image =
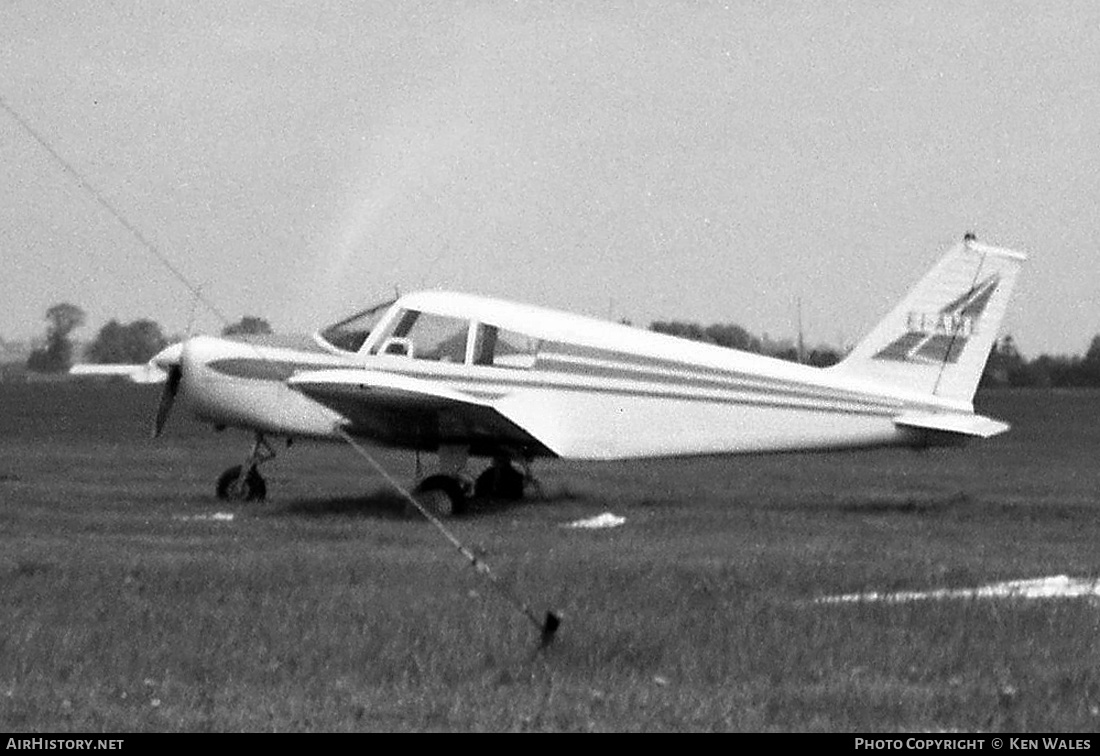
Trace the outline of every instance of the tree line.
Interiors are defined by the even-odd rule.
[[[114,318],[102,326],[95,337],[83,349],[83,359],[89,363],[104,364],[138,364],[146,362],[171,343],[181,340],[179,336],[167,337],[157,322],[142,318],[125,324]],[[30,352],[26,365],[28,370],[41,373],[59,373],[68,371],[75,360],[72,334],[86,322],[86,315],[83,309],[70,303],[52,305],[46,312],[47,327],[43,343]],[[265,319],[246,315],[238,322],[226,325],[222,330],[222,336],[270,334],[273,329]]]
[[[1039,388],[1100,388],[1100,335],[1094,336],[1085,355],[1041,355],[1031,360],[1026,359],[1019,351],[1012,336],[1007,334],[994,344],[981,379],[980,388],[1034,387]],[[819,367],[826,367],[837,363],[845,356],[843,351],[829,347],[818,347],[805,352],[800,356],[798,348],[782,342],[776,343],[754,336],[742,327],[732,324],[715,324],[704,326],[697,323],[674,321],[656,321],[651,324],[650,329],[658,332],[792,361],[800,361]]]
[[[995,344],[983,374],[981,386],[989,388],[1009,387],[1066,388],[1100,388],[1100,335],[1094,336],[1086,353],[1082,356],[1049,355],[1045,354],[1031,360],[1025,359],[1020,353],[1012,336],[1008,334]]]
[[[1020,353],[1012,336],[1008,334],[995,343],[981,380],[982,388],[1023,387],[1100,388],[1100,335],[1094,336],[1085,355],[1041,355],[1029,361]],[[651,331],[820,367],[832,366],[844,358],[843,350],[825,346],[804,350],[790,343],[757,337],[741,326],[729,323],[704,325],[694,322],[663,320],[650,323]],[[101,327],[94,339],[85,347],[83,357],[88,362],[106,364],[136,364],[144,362],[181,337],[166,337],[158,324],[146,318],[126,323],[113,319]],[[46,311],[47,328],[43,342],[31,352],[27,362],[28,370],[44,373],[66,372],[74,361],[72,333],[84,324],[87,317],[81,308],[70,303],[59,303]],[[238,322],[226,325],[221,332],[224,337],[272,334],[270,323],[261,317],[246,315]]]
[[[766,338],[760,338],[753,335],[741,326],[734,324],[713,324],[704,326],[693,322],[671,321],[653,321],[650,326],[650,330],[665,334],[795,362],[802,362],[818,367],[828,367],[840,361],[844,355],[838,350],[828,347],[816,347],[806,350],[788,342],[774,342]]]

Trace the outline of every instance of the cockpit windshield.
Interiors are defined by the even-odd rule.
[[[396,300],[391,299],[360,311],[318,332],[315,337],[332,349],[343,352],[357,353],[374,328]]]

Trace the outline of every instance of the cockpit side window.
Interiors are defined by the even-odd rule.
[[[469,327],[468,320],[411,310],[401,313],[391,335],[378,346],[382,354],[402,355],[418,359],[460,363],[465,362],[466,346]]]

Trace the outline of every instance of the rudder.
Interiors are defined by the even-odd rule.
[[[978,243],[970,233],[961,244],[954,245],[909,293],[835,369],[888,386],[960,401],[971,402],[1000,326],[1020,268],[1027,255]]]

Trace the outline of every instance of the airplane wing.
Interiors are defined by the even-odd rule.
[[[135,383],[160,383],[167,380],[167,373],[152,363],[128,364],[101,364],[81,363],[72,366],[69,371],[70,375],[81,377],[114,377],[127,378]]]
[[[443,443],[468,444],[473,455],[492,455],[500,449],[515,450],[530,456],[555,456],[554,452],[536,437],[502,413],[490,402],[431,381],[400,375],[360,369],[334,369],[299,373],[288,379],[288,386],[347,418],[346,430],[353,435],[371,438],[384,443],[411,448],[435,449]]]

